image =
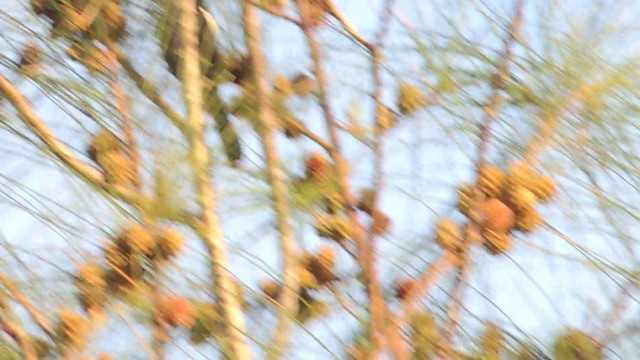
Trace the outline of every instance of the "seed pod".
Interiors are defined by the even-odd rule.
[[[495,166],[491,165],[484,165],[479,168],[478,173],[477,188],[489,197],[495,197],[499,194],[502,189],[505,175],[502,170]]]
[[[319,253],[315,255],[310,254],[302,260],[302,264],[309,273],[312,274],[317,285],[325,285],[339,279],[333,272],[333,266],[335,261],[329,253]]]
[[[479,212],[483,215],[484,221],[483,225],[487,229],[493,231],[507,233],[514,225],[515,217],[514,213],[506,204],[495,198],[489,198],[478,205]]]
[[[510,206],[517,212],[526,211],[526,209],[533,207],[538,201],[538,197],[531,191],[525,187],[520,185],[509,186],[506,190],[506,199]]]
[[[381,104],[377,103],[376,106],[376,115],[377,113],[376,122],[376,133],[379,135],[396,126],[397,120],[393,112],[387,107]]]
[[[409,341],[413,350],[415,359],[431,359],[437,346],[439,330],[433,315],[427,311],[420,311],[413,315],[410,321],[410,325],[411,331]]]
[[[473,198],[474,187],[469,184],[463,184],[458,187],[457,192],[458,197],[457,200],[457,207],[460,212],[465,216],[469,216],[470,214]]]
[[[403,301],[406,297],[417,285],[416,280],[408,278],[409,279],[400,279],[396,281],[395,286],[395,297],[399,300]]]
[[[494,358],[499,359],[499,353],[505,349],[505,337],[503,331],[499,327],[494,324],[488,324],[484,330],[480,338],[480,349],[483,357],[490,358]]]
[[[279,298],[282,291],[282,286],[276,282],[272,280],[263,280],[260,284],[260,288],[265,297],[277,302]]]
[[[380,210],[375,209],[372,214],[372,219],[371,230],[372,234],[379,236],[384,234],[388,232],[391,222],[390,217],[385,213]]]
[[[536,227],[542,223],[542,217],[535,208],[531,207],[518,212],[515,223],[514,229],[518,230],[524,233],[532,232]]]
[[[78,292],[77,296],[84,310],[88,312],[100,312],[107,300],[107,288],[106,273],[104,268],[97,264],[84,264],[79,269],[74,281]]]
[[[555,195],[557,191],[557,187],[555,181],[550,176],[540,175],[535,178],[531,185],[531,191],[543,202],[547,202]]]
[[[335,265],[336,257],[335,251],[333,246],[324,244],[318,248],[316,257],[321,265],[328,268],[332,268]]]
[[[90,324],[88,320],[80,314],[70,309],[63,309],[58,312],[58,325],[56,331],[56,338],[63,347],[74,349],[83,349],[86,345],[90,328]]]
[[[562,360],[571,360],[575,359],[584,360],[600,360],[604,359],[601,348],[594,339],[582,331],[575,329],[569,329],[562,335],[557,338],[553,346],[553,354],[555,359]]]
[[[510,165],[505,180],[505,185],[514,188],[520,186],[530,189],[530,185],[535,176],[535,173],[529,164],[521,162],[519,163],[515,163]]]
[[[458,250],[461,243],[461,235],[460,228],[454,222],[449,219],[445,218],[441,218],[436,224],[436,241],[445,251],[449,251],[454,252]]]
[[[492,254],[497,255],[509,251],[512,247],[512,241],[510,236],[506,233],[493,231],[489,230],[485,230],[483,233],[484,240],[483,244],[486,250]]]
[[[167,296],[159,299],[156,308],[155,319],[165,323],[171,327],[179,327],[190,328],[193,324],[195,319],[192,305],[187,299],[177,296]]]
[[[155,240],[151,233],[142,225],[137,223],[132,223],[124,229],[118,236],[118,243],[124,251],[131,251],[134,253],[149,255],[153,254],[154,247],[156,244]]]
[[[352,227],[349,220],[339,215],[322,215],[317,218],[314,227],[317,233],[321,237],[329,238],[339,243],[343,242],[346,239],[352,238]]]
[[[102,129],[94,135],[91,138],[87,152],[90,159],[96,162],[98,154],[102,155],[108,153],[108,152],[119,151],[120,147],[120,143],[117,137],[112,133],[106,129]]]
[[[317,152],[312,152],[309,156],[306,161],[306,165],[305,174],[307,179],[322,180],[326,180],[330,177],[331,171],[331,166],[329,162],[321,153]]]
[[[315,275],[309,270],[301,267],[298,271],[299,283],[301,289],[315,289],[320,285],[318,280],[317,280]]]
[[[107,183],[117,185],[130,185],[135,182],[136,174],[136,170],[131,160],[121,152],[109,152],[105,154],[97,154],[97,163],[104,171],[104,176]]]
[[[366,189],[361,189],[358,203],[357,208],[364,212],[368,214],[372,214],[373,210],[373,199],[375,194],[373,189],[365,188]]]
[[[298,74],[292,79],[291,84],[293,92],[298,96],[302,97],[308,95],[316,90],[316,84],[314,80],[310,76],[303,74]]]
[[[423,92],[418,86],[406,83],[402,83],[399,88],[397,102],[399,112],[404,115],[408,115],[413,113],[427,104],[426,98]]]
[[[160,254],[163,259],[168,259],[174,256],[181,251],[185,244],[185,241],[182,235],[176,229],[170,228],[164,228],[158,232],[155,242],[157,243]]]
[[[304,124],[300,119],[295,116],[291,114],[287,114],[279,117],[280,122],[280,126],[284,133],[287,138],[298,138],[303,132],[305,128]]]
[[[193,325],[190,329],[190,339],[192,343],[199,344],[203,342],[208,338],[213,337],[217,337],[224,328],[223,318],[220,313],[219,308],[216,304],[204,301],[200,301],[194,303],[195,315],[195,320]]]
[[[20,68],[24,71],[32,74],[39,72],[39,66],[42,60],[43,55],[42,50],[38,45],[34,43],[29,43],[23,50],[21,55],[20,64]]]
[[[292,82],[284,76],[280,74],[275,76],[273,83],[273,87],[276,94],[286,96],[290,95],[294,93]]]

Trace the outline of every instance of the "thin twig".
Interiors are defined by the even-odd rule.
[[[115,52],[119,62],[131,80],[133,80],[139,90],[167,116],[167,117],[183,134],[188,135],[189,128],[184,118],[171,107],[162,97],[157,91],[152,83],[136,70],[134,66],[123,53],[119,50]]]
[[[28,335],[23,328],[19,326],[15,323],[6,319],[4,316],[0,316],[0,328],[16,342],[22,351],[22,355],[24,358],[24,360],[37,360],[37,353]]]
[[[357,261],[363,272],[364,282],[369,300],[369,311],[370,315],[369,326],[369,334],[371,346],[369,357],[375,359],[381,347],[382,337],[379,328],[383,326],[385,310],[385,305],[381,287],[377,279],[372,248],[368,242],[365,231],[359,220],[355,210],[354,199],[352,195],[347,177],[347,164],[342,154],[337,129],[336,121],[329,102],[327,91],[327,82],[322,65],[322,55],[320,47],[312,28],[307,23],[303,15],[301,29],[307,41],[313,66],[313,70],[317,83],[317,94],[322,112],[326,122],[331,146],[329,154],[333,161],[342,198],[345,203],[346,211],[354,233],[354,239],[358,248],[359,254]],[[299,8],[299,1],[295,1]]]
[[[502,92],[509,76],[512,53],[512,49],[519,35],[523,20],[524,0],[519,0],[515,5],[514,14],[510,24],[504,44],[504,50],[498,62],[496,72],[492,80],[490,97],[487,104],[483,106],[484,118],[481,124],[477,155],[478,157],[475,164],[476,178],[479,176],[480,170],[486,163],[486,157],[492,138],[492,128],[498,113],[498,108],[502,101]],[[472,210],[469,223],[471,238],[465,239],[455,281],[451,295],[451,302],[447,312],[448,318],[443,327],[438,344],[437,359],[445,359],[449,357],[454,335],[458,325],[458,315],[463,305],[464,286],[470,270],[469,248],[475,246],[482,239],[480,235],[481,227],[476,208]],[[482,196],[480,190],[476,188],[473,195],[473,205],[478,204]]]
[[[50,338],[55,339],[55,334],[53,328],[45,317],[41,313],[9,278],[3,274],[0,274],[0,282],[7,290],[16,301],[26,310],[36,323]]]
[[[130,160],[134,171],[133,182],[134,186],[139,190],[141,186],[140,170],[141,162],[137,145],[133,132],[132,120],[129,114],[126,98],[119,79],[119,63],[117,59],[117,53],[120,51],[115,43],[111,42],[107,43],[110,75],[110,89],[116,101],[116,108],[121,118],[121,127],[123,136],[126,146],[125,145],[126,154]]]

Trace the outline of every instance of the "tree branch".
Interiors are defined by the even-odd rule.
[[[299,281],[297,271],[298,262],[296,245],[289,219],[289,211],[287,182],[281,164],[274,136],[277,127],[271,104],[269,90],[265,80],[265,59],[261,46],[261,32],[259,19],[255,10],[248,0],[244,0],[242,4],[244,32],[250,58],[258,110],[258,132],[261,137],[266,158],[267,176],[272,192],[273,206],[276,213],[278,230],[280,234],[280,247],[282,259],[283,289],[279,297],[279,302],[282,307],[272,341],[272,346],[268,349],[267,358],[274,359],[281,357],[287,345],[288,333],[298,308],[298,293]]]
[[[373,248],[367,240],[365,231],[358,218],[355,208],[354,200],[347,177],[347,163],[342,154],[338,137],[337,124],[329,103],[325,73],[322,67],[322,56],[320,47],[311,27],[306,23],[304,16],[300,16],[303,20],[301,26],[302,31],[307,41],[313,66],[313,72],[316,78],[318,86],[318,98],[327,126],[331,146],[329,154],[334,163],[342,198],[345,203],[347,214],[354,232],[354,239],[358,248],[359,254],[357,261],[363,272],[365,285],[369,301],[369,311],[370,315],[369,328],[369,334],[371,346],[369,358],[375,359],[381,347],[382,337],[380,330],[384,323],[385,305],[381,287],[376,276]]]
[[[210,256],[212,276],[214,280],[214,293],[220,302],[224,318],[224,322],[228,336],[228,345],[233,359],[244,360],[251,359],[252,355],[247,343],[245,325],[242,311],[238,302],[237,287],[233,281],[229,265],[227,250],[224,241],[219,216],[215,210],[216,196],[213,180],[209,173],[209,151],[204,141],[204,124],[202,90],[202,79],[199,65],[197,13],[197,6],[195,0],[178,1],[180,8],[180,20],[179,33],[182,39],[183,62],[181,64],[183,92],[187,109],[187,116],[189,127],[189,140],[191,161],[199,205],[201,210],[202,238]]]
[[[0,316],[0,328],[16,342],[21,349],[24,360],[37,360],[37,353],[27,333],[20,327],[13,322],[6,319],[2,316]]]
[[[21,119],[46,146],[50,152],[64,164],[92,184],[104,190],[130,204],[146,205],[147,201],[141,194],[125,186],[108,184],[100,171],[93,167],[84,163],[74,156],[67,146],[57,139],[53,132],[37,114],[33,108],[9,80],[0,74],[0,93],[13,105]]]

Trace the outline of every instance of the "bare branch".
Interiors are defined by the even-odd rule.
[[[180,24],[179,29],[183,44],[182,81],[184,96],[187,107],[187,115],[189,127],[189,140],[191,161],[199,204],[201,210],[202,238],[210,256],[212,276],[214,280],[214,293],[220,302],[225,321],[226,331],[229,337],[228,345],[234,359],[243,360],[251,359],[252,355],[246,341],[246,332],[242,310],[239,305],[237,293],[238,289],[233,282],[219,217],[215,210],[216,204],[216,196],[213,180],[209,173],[209,152],[204,140],[204,125],[202,91],[203,85],[200,71],[197,34],[197,9],[195,0],[179,1],[180,11]]]
[[[50,128],[39,118],[33,108],[8,79],[0,74],[0,91],[9,102],[14,106],[22,120],[47,147],[49,151],[71,169],[92,184],[105,190],[115,196],[130,204],[146,204],[146,199],[134,190],[125,186],[108,184],[105,179],[102,173],[93,167],[84,163],[74,156],[67,146],[57,139]]]
[[[279,299],[282,309],[278,318],[278,324],[273,336],[272,351],[267,354],[268,359],[275,359],[281,357],[287,345],[288,333],[298,309],[298,293],[299,281],[297,271],[298,265],[297,256],[298,252],[289,219],[289,206],[287,196],[288,191],[286,178],[282,168],[274,136],[277,127],[271,104],[269,90],[265,80],[265,59],[261,46],[261,31],[258,15],[248,0],[242,2],[243,20],[245,35],[245,40],[248,46],[257,103],[259,124],[258,131],[261,137],[266,158],[267,176],[272,191],[273,205],[277,219],[277,226],[280,236],[280,247],[282,259],[283,289]]]

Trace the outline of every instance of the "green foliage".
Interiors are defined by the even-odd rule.
[[[432,357],[436,348],[439,333],[439,329],[431,312],[425,311],[417,312],[410,321],[411,333],[409,342],[413,353],[411,358],[417,360],[424,359],[428,359]]]
[[[502,330],[494,324],[489,323],[486,327],[480,337],[479,348],[480,357],[485,360],[500,360],[502,352],[505,350],[505,338]]]
[[[603,360],[604,358],[600,349],[594,340],[589,335],[577,329],[568,329],[565,333],[557,338],[553,346],[553,352],[555,360]]]

